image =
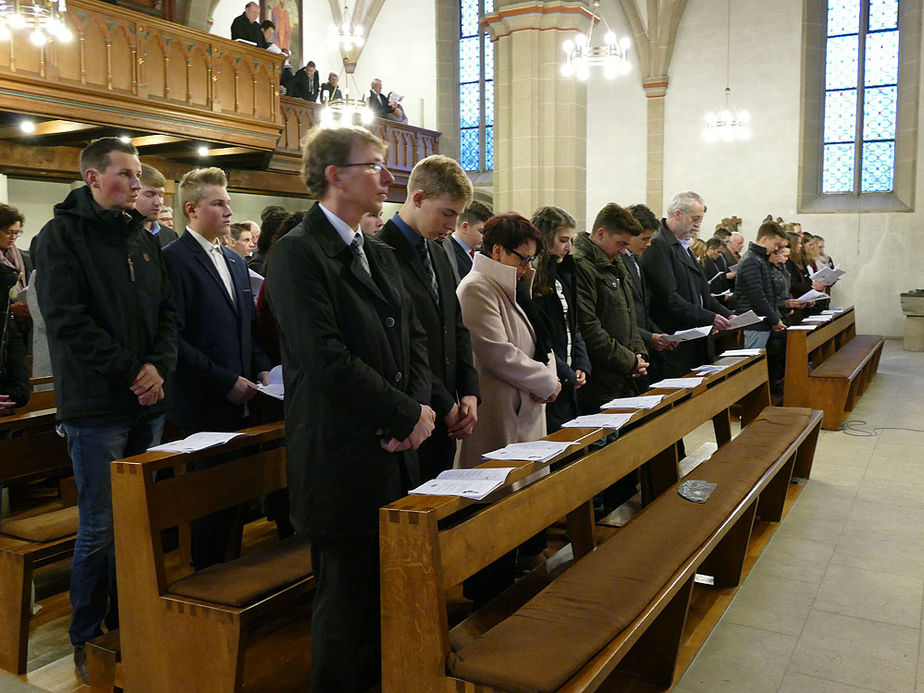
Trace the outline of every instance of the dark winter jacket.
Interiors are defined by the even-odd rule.
[[[12,288],[17,282],[18,274],[16,270],[4,265],[0,265],[0,318],[0,394],[7,395],[19,407],[24,406],[28,401],[30,394],[29,374],[24,341],[17,324],[10,310],[8,297]]]
[[[747,330],[766,331],[780,322],[780,316],[777,310],[775,290],[771,274],[772,270],[767,249],[751,241],[748,251],[738,265],[735,290],[735,302],[739,315],[751,310],[765,319],[760,323],[747,326]]]
[[[175,368],[177,353],[177,329],[171,287],[157,239],[143,227],[144,217],[136,211],[103,210],[93,199],[87,186],[71,191],[65,200],[54,208],[54,218],[43,227],[36,244],[38,273],[37,280],[39,303],[46,323],[59,418],[64,421],[89,418],[111,421],[153,416],[167,411],[167,399],[145,408],[129,388],[144,365],[151,362],[164,378]]]

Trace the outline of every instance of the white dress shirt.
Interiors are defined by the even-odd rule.
[[[203,236],[188,226],[187,225],[186,229],[205,251],[214,265],[229,295],[233,304],[236,304],[234,289],[230,271],[218,240],[211,242]]]

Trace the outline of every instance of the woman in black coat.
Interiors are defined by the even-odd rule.
[[[549,433],[560,429],[562,424],[578,416],[577,389],[584,385],[590,372],[590,362],[577,320],[577,294],[575,265],[570,253],[575,233],[575,219],[563,209],[549,206],[538,209],[530,220],[541,232],[540,249],[534,264],[536,272],[532,288],[531,306],[524,308],[537,333],[537,350],[540,344],[554,352],[557,372],[563,388],[556,400],[546,405],[547,429]]]
[[[3,302],[0,306],[0,366],[0,417],[10,414],[14,408],[24,406],[28,401],[30,395],[29,372],[24,341],[11,311],[8,297],[11,290],[16,283],[19,273],[13,269],[4,265],[0,265],[0,296]]]

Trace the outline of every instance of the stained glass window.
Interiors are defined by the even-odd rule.
[[[895,145],[898,91],[899,41],[898,18],[899,0],[828,0],[825,72],[824,143],[822,170],[822,193],[877,193],[894,191]]]
[[[493,169],[493,135],[494,103],[493,77],[494,47],[486,33],[479,25],[480,18],[494,10],[494,0],[460,0],[460,31],[459,54],[460,161],[464,169],[474,171]]]

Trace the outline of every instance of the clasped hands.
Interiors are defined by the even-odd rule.
[[[417,449],[431,434],[435,426],[436,416],[434,410],[427,405],[421,405],[420,415],[411,433],[404,440],[400,441],[395,438],[385,439],[380,439],[380,444],[382,448],[388,452],[399,452],[411,449]],[[379,430],[376,435],[382,435],[383,431]]]

